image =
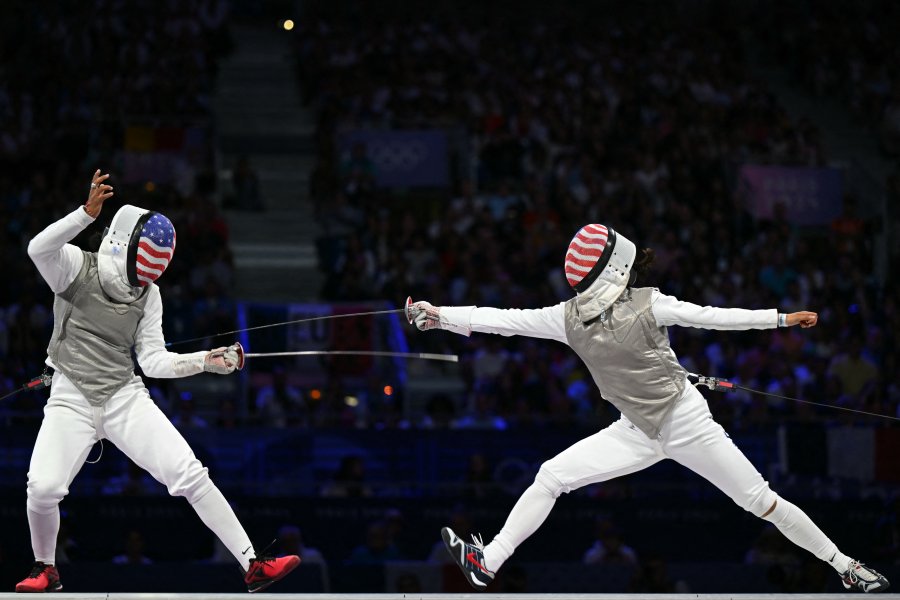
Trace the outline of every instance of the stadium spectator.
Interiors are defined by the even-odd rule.
[[[307,407],[301,391],[288,382],[288,374],[284,366],[277,365],[273,368],[271,385],[262,387],[258,390],[256,398],[256,411],[262,425],[269,427],[281,429],[288,427],[304,427],[308,425]]]
[[[390,539],[388,525],[383,521],[376,521],[367,527],[364,543],[354,548],[347,560],[348,564],[364,565],[381,564],[387,561],[401,560],[402,556],[397,548]]]
[[[596,542],[585,552],[582,562],[587,565],[617,565],[629,567],[638,566],[638,556],[634,549],[624,543],[621,532],[615,524],[605,517],[598,517],[595,523]]]
[[[365,482],[365,464],[363,458],[357,455],[349,455],[343,457],[331,481],[322,487],[321,496],[329,498],[355,498],[368,497],[374,495],[371,489]]]
[[[117,565],[148,565],[154,563],[151,559],[144,555],[144,550],[145,544],[143,535],[138,530],[132,530],[127,533],[124,543],[124,552],[113,557],[112,562]]]

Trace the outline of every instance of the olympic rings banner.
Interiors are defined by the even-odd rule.
[[[377,187],[443,187],[449,185],[448,145],[446,133],[441,130],[351,130],[339,136],[340,164],[343,171],[360,171],[373,176]]]
[[[781,204],[786,220],[799,225],[828,225],[841,214],[843,197],[843,175],[839,169],[751,165],[741,166],[739,177],[739,192],[749,213],[760,219],[770,219],[775,215],[776,207]]]

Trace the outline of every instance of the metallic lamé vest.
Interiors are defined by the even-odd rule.
[[[682,394],[686,383],[686,372],[680,364],[670,346],[666,327],[657,325],[651,306],[652,288],[637,288],[626,290],[608,311],[586,323],[582,323],[574,297],[565,304],[565,321],[567,341],[587,366],[604,399],[610,402],[641,431],[652,439],[657,438],[663,422]]]
[[[56,295],[54,302],[54,328],[47,352],[54,366],[70,380],[92,405],[100,406],[135,377],[131,351],[135,341],[138,325],[144,313],[144,307],[149,296],[147,290],[134,302],[126,304],[113,301],[101,289],[98,274],[96,253],[84,252],[83,266],[73,282],[62,292]]]

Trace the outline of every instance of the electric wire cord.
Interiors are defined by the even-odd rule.
[[[813,401],[790,397],[754,389],[743,386],[732,384],[734,388],[765,396],[797,402],[810,405],[839,410],[896,421],[900,421],[900,418],[894,416],[871,412]]]
[[[233,334],[275,327],[301,323],[352,317],[384,315],[405,312],[405,308],[397,309],[340,314],[325,315],[316,317],[310,317],[280,322],[223,332],[166,343],[165,347],[170,347],[197,341],[205,340]]]
[[[696,387],[705,386],[714,391],[719,391],[723,392],[741,390],[754,394],[826,408],[840,410],[847,412],[895,421],[900,421],[900,417],[866,411],[840,406],[807,400],[755,389],[744,386],[716,377],[707,377],[692,373],[688,373],[689,381]],[[697,381],[690,379],[695,377]]]
[[[52,378],[45,368],[45,372],[41,375],[35,377],[26,383],[16,388],[4,395],[0,397],[0,402],[23,391],[43,389],[45,387],[49,387],[52,380]]]

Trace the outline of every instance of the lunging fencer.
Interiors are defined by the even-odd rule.
[[[140,377],[135,374],[132,351],[146,376],[157,378],[176,378],[207,372],[229,375],[243,359],[238,346],[184,354],[167,352],[163,335],[161,294],[154,281],[161,276],[174,255],[176,234],[171,221],[162,214],[129,205],[122,206],[114,216],[97,252],[86,252],[68,243],[98,217],[104,202],[115,193],[99,169],[94,174],[86,203],[40,232],[29,243],[27,252],[54,294],[54,327],[45,364],[53,371],[51,389],[29,467],[27,487],[27,513],[35,562],[28,576],[16,586],[16,592],[51,592],[63,589],[54,561],[60,516],[58,506],[96,441],[105,439],[115,444],[124,454],[166,486],[171,495],[185,497],[207,527],[213,531],[241,565],[249,592],[259,591],[292,571],[301,562],[297,555],[277,558],[257,556],[247,535],[230,506],[180,433],[152,400]]]
[[[468,336],[474,331],[510,336],[518,335],[555,340],[570,346],[586,365],[602,395],[622,413],[619,421],[580,441],[542,464],[532,485],[520,496],[499,533],[486,546],[474,536],[471,544],[459,538],[449,527],[441,530],[446,547],[473,588],[485,588],[512,553],[545,521],[560,494],[641,470],[670,457],[710,481],[743,509],[773,524],[791,541],[832,566],[840,575],[845,588],[869,592],[883,592],[890,585],[883,575],[842,553],[799,507],[778,496],[713,418],[704,397],[688,382],[687,375],[670,346],[667,329],[671,325],[722,330],[738,330],[817,325],[816,312],[779,313],[776,309],[762,310],[704,307],[676,299],[653,288],[634,287],[637,273],[645,272],[652,261],[652,251],[644,249],[639,259],[635,245],[622,234],[597,223],[582,227],[569,244],[565,260],[565,275],[576,296],[555,306],[529,310],[476,307],[438,307],[424,301],[409,304],[407,317],[421,330],[444,329]]]

